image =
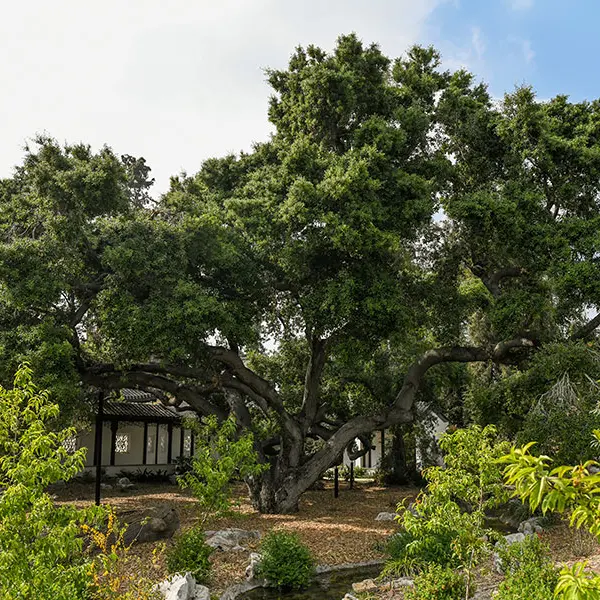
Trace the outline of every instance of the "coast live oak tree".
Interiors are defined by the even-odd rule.
[[[25,356],[66,406],[78,407],[89,389],[135,387],[157,391],[166,403],[186,402],[201,414],[223,419],[234,413],[240,428],[254,431],[259,458],[270,468],[247,482],[256,508],[266,512],[295,511],[300,495],[361,435],[367,444],[373,430],[411,422],[418,387],[435,388],[446,363],[482,363],[526,370],[530,355],[549,344],[582,344],[595,334],[600,317],[591,318],[600,300],[600,266],[598,262],[600,135],[599,103],[570,103],[565,96],[540,104],[530,89],[521,88],[497,104],[467,72],[442,73],[436,51],[415,47],[403,58],[392,62],[375,46],[366,47],[353,35],[340,38],[332,54],[313,47],[295,51],[285,71],[270,71],[272,138],[247,154],[206,161],[196,175],[173,178],[170,191],[157,202],[148,201],[146,164],[130,157],[119,158],[106,148],[95,154],[86,146],[61,147],[51,140],[40,139],[11,179],[0,182],[0,363],[5,378]]]

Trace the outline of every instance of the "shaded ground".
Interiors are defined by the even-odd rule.
[[[393,522],[373,520],[380,511],[393,512],[398,502],[417,491],[406,488],[382,488],[362,481],[352,491],[343,483],[339,499],[334,499],[332,485],[327,482],[324,490],[306,492],[301,500],[299,513],[291,515],[260,515],[251,508],[245,496],[245,487],[239,486],[236,490],[240,505],[232,517],[208,520],[204,529],[219,529],[234,527],[259,531],[263,534],[277,528],[296,532],[312,550],[318,563],[332,565],[350,562],[359,562],[381,558],[380,545],[397,528]],[[136,489],[123,494],[111,489],[102,499],[113,506],[117,512],[154,507],[174,506],[178,511],[183,530],[198,522],[194,499],[176,486],[165,484],[138,484]],[[572,530],[563,522],[558,521],[543,537],[550,547],[555,561],[564,565],[587,559],[590,568],[600,573],[600,546],[589,534]],[[219,593],[226,587],[243,579],[249,553],[257,549],[258,541],[252,541],[245,552],[215,552],[212,557],[214,577],[210,583],[211,591]],[[126,577],[133,579],[143,576],[158,582],[167,575],[163,552],[157,544],[147,543],[134,546],[126,564]],[[73,483],[57,492],[59,502],[68,502],[83,507],[93,503],[93,486]],[[489,564],[482,566],[477,578],[480,590],[493,588],[501,581]],[[377,596],[382,599],[401,599],[403,594],[397,591],[389,591]]]
[[[209,520],[205,529],[221,529],[233,527],[259,531],[263,534],[277,528],[296,532],[314,553],[318,563],[332,565],[350,562],[360,562],[384,557],[377,546],[396,529],[393,522],[378,522],[374,520],[379,512],[393,512],[397,504],[405,497],[414,495],[417,491],[406,488],[381,488],[365,482],[358,482],[353,490],[349,490],[347,484],[342,484],[339,499],[334,498],[332,484],[326,483],[325,489],[306,492],[301,499],[298,513],[290,515],[260,515],[253,510],[244,495],[242,485],[237,489],[240,505],[233,517]],[[193,498],[175,486],[164,484],[157,485],[139,484],[136,489],[123,494],[111,489],[102,500],[112,505],[118,513],[126,510],[170,506],[178,509],[183,529],[193,526],[197,519]],[[214,572],[211,590],[220,591],[229,585],[243,579],[249,553],[259,545],[257,541],[249,544],[247,552],[215,552],[212,558]],[[151,557],[155,544],[150,543],[133,546],[129,577],[144,575],[157,581],[166,576],[164,561],[159,558],[154,566]],[[93,485],[73,483],[57,492],[59,502],[69,502],[81,507],[93,504]]]

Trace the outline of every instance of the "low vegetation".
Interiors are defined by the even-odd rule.
[[[472,568],[483,558],[491,554],[491,541],[498,538],[496,533],[485,527],[485,511],[495,507],[506,501],[508,495],[503,484],[501,466],[496,462],[508,449],[507,444],[498,440],[496,429],[492,425],[485,428],[473,426],[467,429],[460,429],[441,438],[440,445],[444,452],[446,467],[430,467],[424,474],[429,484],[410,507],[403,504],[398,507],[401,531],[391,539],[387,547],[390,557],[384,569],[384,575],[396,576],[417,574],[426,571],[432,566],[461,569],[468,584]]]
[[[258,570],[258,575],[268,581],[270,585],[283,589],[300,589],[307,586],[313,578],[315,573],[315,561],[309,549],[299,540],[298,536],[290,532],[274,531],[266,535],[260,546],[260,550],[262,557]]]
[[[197,527],[193,527],[176,537],[174,543],[167,552],[167,566],[170,573],[181,573],[190,572],[194,577],[198,583],[204,584],[208,582],[210,577],[211,569],[210,557],[214,549],[206,544],[206,539],[203,528]]]
[[[505,577],[499,587],[496,600],[547,600],[553,597],[558,581],[558,571],[550,557],[549,548],[543,544],[537,536],[528,536],[524,541],[515,543],[511,545],[501,545],[498,551]]]

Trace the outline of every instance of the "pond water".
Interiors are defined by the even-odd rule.
[[[372,566],[347,569],[340,571],[318,575],[316,582],[307,589],[300,591],[281,592],[272,588],[258,588],[245,593],[239,596],[239,600],[341,600],[346,593],[352,592],[352,583],[368,578],[374,578],[378,576],[382,568],[381,564]]]

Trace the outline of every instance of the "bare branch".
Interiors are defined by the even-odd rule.
[[[572,334],[569,339],[572,341],[583,340],[590,336],[600,324],[600,312],[596,316],[583,326]]]

